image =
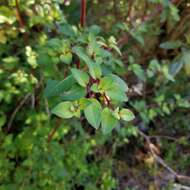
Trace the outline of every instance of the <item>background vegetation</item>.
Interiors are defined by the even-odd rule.
[[[190,2],[186,0],[60,0],[1,0],[0,5],[0,147],[0,190],[122,190],[187,189],[190,184],[190,122],[190,21]]]

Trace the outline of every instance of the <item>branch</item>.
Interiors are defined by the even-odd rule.
[[[47,142],[50,143],[54,135],[61,125],[61,120],[58,119],[57,121],[57,125],[51,130],[48,136]]]
[[[6,133],[7,131],[7,133],[11,130],[12,124],[14,120],[16,115],[18,112],[29,98],[30,98],[32,94],[30,93],[26,94],[25,96],[18,105],[13,112],[7,125]]]
[[[184,184],[188,184],[189,186],[190,182],[190,177],[188,176],[181,175],[179,174],[175,171],[169,166],[168,166],[162,158],[157,155],[154,147],[155,147],[152,143],[149,136],[148,136],[141,131],[139,129],[138,133],[139,131],[140,136],[142,136],[146,141],[148,145],[148,147],[150,151],[150,152],[154,158],[156,162],[160,164],[161,165],[172,174],[174,174],[172,175],[176,178],[175,179]]]
[[[19,6],[18,0],[15,0],[16,8],[16,16],[19,23],[20,28],[24,28],[25,27],[25,23],[23,19],[22,20],[21,12]]]
[[[81,27],[84,27],[86,24],[86,0],[81,0],[81,10],[80,21]]]

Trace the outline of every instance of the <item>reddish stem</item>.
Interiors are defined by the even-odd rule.
[[[86,0],[81,0],[81,10],[80,21],[81,27],[84,27],[86,23]]]
[[[79,58],[76,62],[76,66],[78,70],[80,67],[80,61]]]

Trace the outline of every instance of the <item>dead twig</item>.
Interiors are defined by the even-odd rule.
[[[175,179],[181,183],[186,185],[190,185],[190,177],[188,176],[181,175],[179,174],[175,171],[169,166],[166,163],[163,159],[156,154],[154,147],[155,147],[151,141],[149,136],[145,134],[141,131],[139,129],[139,132],[140,136],[144,138],[148,145],[149,150],[155,161],[161,165],[173,175]]]

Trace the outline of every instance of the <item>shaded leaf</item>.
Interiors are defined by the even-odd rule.
[[[64,91],[61,95],[61,99],[64,100],[71,100],[69,101],[77,100],[83,97],[85,97],[86,93],[86,89],[76,84],[73,85],[69,87],[71,87],[68,91]]]
[[[60,95],[62,93],[64,92],[62,91],[68,91],[75,82],[74,78],[71,75],[69,76],[63,80],[59,82],[59,81],[54,80],[50,79],[47,81],[47,84],[44,92],[45,96],[49,98],[50,97]]]

